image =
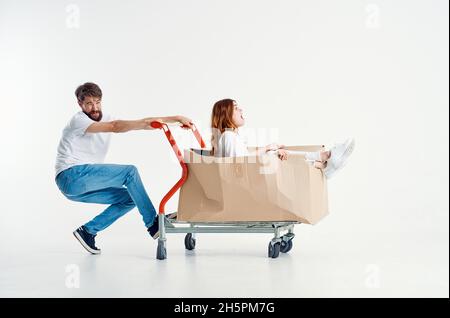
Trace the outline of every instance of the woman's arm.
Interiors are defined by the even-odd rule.
[[[287,152],[283,149],[285,146],[279,144],[273,143],[257,150],[257,155],[262,155],[270,151],[276,151],[278,156],[281,160],[287,160],[287,156],[288,156]]]

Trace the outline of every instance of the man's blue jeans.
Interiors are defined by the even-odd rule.
[[[136,167],[132,165],[102,164],[87,164],[83,165],[77,165],[63,171],[57,175],[56,180],[58,187],[67,198],[74,201],[90,203],[109,204],[111,205],[92,220],[84,225],[86,229],[89,233],[94,235],[98,232],[106,228],[119,218],[131,210],[136,206],[143,218],[144,223],[147,228],[152,225],[156,215],[155,209],[151,201],[146,192]]]

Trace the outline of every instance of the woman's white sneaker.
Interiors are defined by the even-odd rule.
[[[331,162],[332,161],[328,162],[327,166],[323,171],[324,174],[327,179],[329,179],[333,176],[336,171],[336,170]]]
[[[328,165],[324,171],[324,173],[327,179],[332,177],[336,172],[345,166],[347,162],[355,147],[355,141],[353,138],[349,138],[344,142],[336,145],[330,149],[331,153],[331,157],[328,161]]]

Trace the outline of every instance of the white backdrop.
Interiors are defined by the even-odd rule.
[[[98,83],[104,91],[103,110],[123,119],[180,114],[192,117],[207,140],[210,111],[215,100],[229,97],[237,100],[243,108],[249,128],[278,131],[278,138],[259,138],[258,143],[277,141],[288,145],[311,144],[330,144],[347,136],[355,136],[357,148],[346,168],[329,183],[330,214],[323,222],[306,230],[330,237],[347,236],[360,252],[379,247],[417,264],[431,257],[435,267],[426,269],[441,272],[448,296],[448,68],[448,1],[374,0],[317,1],[205,0],[173,1],[0,1],[0,40],[1,170],[0,252],[5,257],[14,250],[57,250],[73,242],[68,233],[101,211],[104,207],[70,202],[60,194],[54,182],[54,161],[61,130],[78,107],[73,92],[78,85],[89,80]],[[173,184],[181,172],[161,131],[139,131],[114,135],[107,162],[136,164],[155,206]],[[107,230],[111,239],[146,235],[139,214],[134,210]],[[381,262],[382,251],[369,257],[368,262]],[[176,196],[167,209],[176,209]],[[422,249],[414,252],[413,245],[421,243]]]

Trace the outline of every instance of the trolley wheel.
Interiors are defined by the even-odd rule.
[[[159,260],[163,260],[167,258],[167,252],[165,247],[162,241],[158,241],[157,252],[157,259]]]
[[[280,243],[274,243],[270,242],[268,248],[268,257],[271,258],[277,258],[279,256],[280,250]]]
[[[287,241],[283,241],[281,242],[280,251],[283,253],[288,253],[292,248],[293,244],[292,240],[288,240],[290,241],[285,242]]]
[[[194,250],[195,248],[196,242],[197,241],[193,238],[192,233],[187,233],[185,237],[184,244],[185,242],[185,248],[188,250]]]

